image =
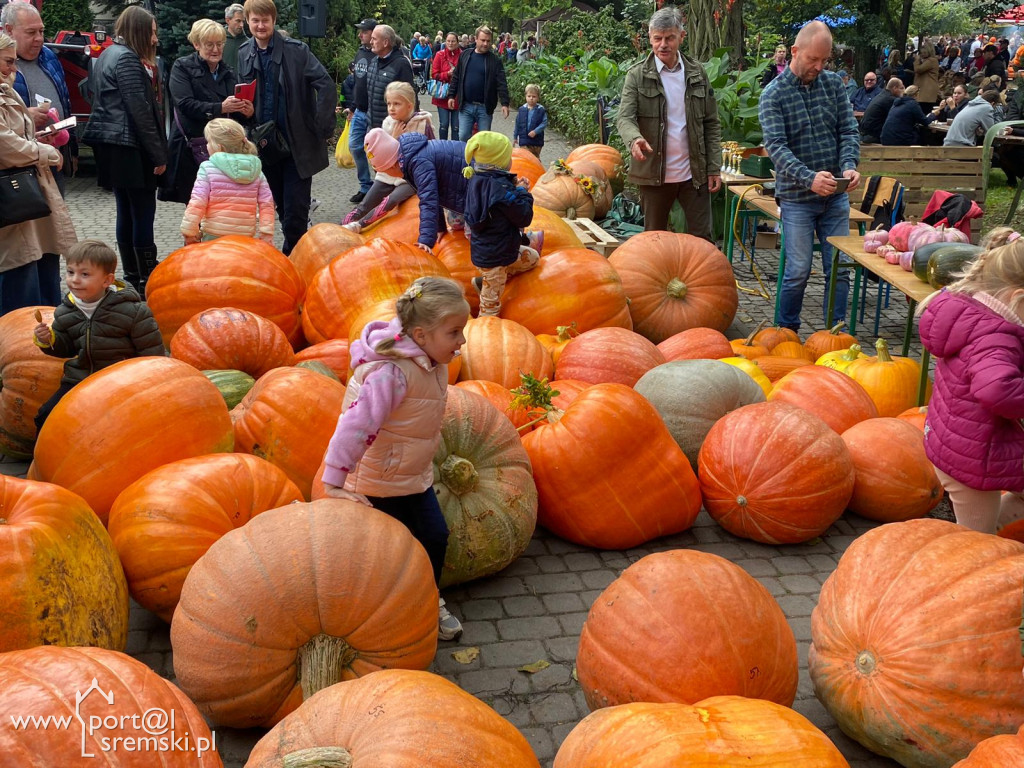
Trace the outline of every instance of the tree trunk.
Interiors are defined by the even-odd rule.
[[[731,65],[738,70],[743,69],[745,60],[745,46],[743,16],[743,0],[733,0],[727,11],[727,15],[723,39],[723,45],[729,49]]]
[[[717,49],[727,46],[730,50],[730,58],[735,67],[741,66],[743,58],[742,0],[689,0],[686,21],[686,41],[690,55],[698,61],[706,62],[713,57]]]

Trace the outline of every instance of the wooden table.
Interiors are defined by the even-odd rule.
[[[863,251],[863,237],[853,236],[828,237],[828,241],[834,248],[832,270],[828,287],[830,308],[833,304],[840,252],[848,258],[855,272],[850,329],[854,334],[859,289],[865,268],[907,296],[908,300],[908,315],[904,336],[903,357],[908,355],[913,332],[914,316],[917,304],[936,290],[929,284],[920,280],[912,273],[904,270],[897,264],[889,264],[883,258]],[[922,347],[921,367],[922,371],[917,404],[923,405],[927,385],[930,356],[927,350]]]
[[[1004,134],[1000,132],[993,136],[992,143],[996,145],[1004,144],[1019,145],[1024,145],[1024,136],[1020,136],[1011,134]],[[933,121],[926,126],[930,131],[944,135],[948,134],[951,124],[946,122]],[[978,136],[981,137],[986,134],[979,131]]]

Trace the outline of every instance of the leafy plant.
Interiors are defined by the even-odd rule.
[[[761,89],[761,78],[770,61],[764,60],[742,71],[731,68],[728,49],[719,49],[711,60],[704,65],[717,100],[723,142],[734,141],[750,146],[758,146],[762,141],[762,133],[758,118],[758,105]]]

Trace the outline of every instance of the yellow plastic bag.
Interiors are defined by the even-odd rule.
[[[349,149],[350,120],[346,120],[346,123],[337,143],[335,151],[335,159],[339,168],[355,168],[355,161]]]

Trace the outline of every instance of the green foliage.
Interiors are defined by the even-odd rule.
[[[158,37],[160,42],[159,51],[168,69],[176,59],[191,53],[195,50],[187,39],[193,23],[198,19],[207,18],[223,23],[224,10],[230,3],[223,0],[163,0],[157,8]]]
[[[758,118],[758,104],[761,90],[760,81],[764,71],[771,62],[766,59],[742,71],[731,68],[728,49],[719,49],[711,60],[705,64],[707,75],[715,92],[721,125],[722,141],[736,141],[743,145],[754,146],[761,144],[762,134]]]
[[[956,36],[969,34],[975,30],[977,23],[973,13],[975,4],[962,0],[949,0],[941,3],[916,2],[911,13],[910,27],[911,34],[922,33],[928,35],[950,34]]]
[[[541,44],[545,51],[555,56],[565,57],[574,54],[577,50],[588,51],[596,50],[616,61],[623,62],[633,59],[646,45],[646,38],[642,44],[638,39],[638,29],[625,20],[621,21],[615,18],[609,5],[596,14],[577,13],[559,21],[549,23],[543,27]]]
[[[64,30],[77,31],[91,31],[94,19],[90,6],[89,0],[47,0],[43,6],[41,14],[48,37],[52,37],[56,32]]]

